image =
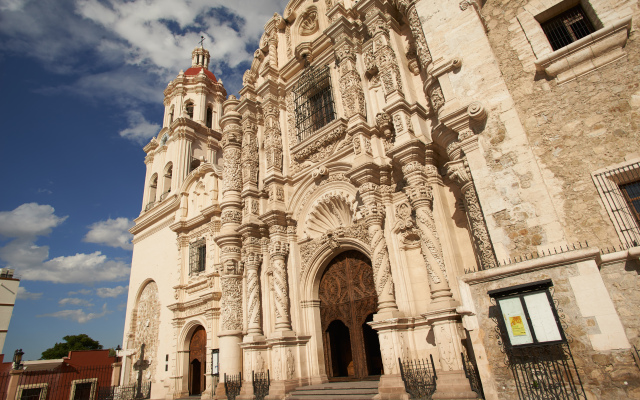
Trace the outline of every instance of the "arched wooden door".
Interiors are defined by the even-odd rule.
[[[199,395],[204,391],[205,383],[206,347],[206,330],[200,325],[193,333],[189,346],[189,395]]]
[[[328,377],[333,379],[346,378],[361,379],[371,375],[379,375],[380,371],[376,367],[381,359],[379,345],[370,342],[378,339],[369,335],[365,339],[363,332],[363,326],[372,313],[377,312],[377,296],[374,283],[372,267],[368,258],[356,251],[347,251],[335,257],[325,271],[321,280],[319,290],[320,308],[326,369]]]

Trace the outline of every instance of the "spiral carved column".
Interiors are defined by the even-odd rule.
[[[375,195],[377,189],[377,185],[370,183],[364,183],[359,188],[364,204],[363,210],[365,215],[365,222],[368,228],[372,253],[372,264],[377,295],[378,297],[378,317],[382,318],[397,317],[399,313],[395,297],[395,289],[392,276],[388,249],[383,227],[385,217],[384,206],[376,202]]]
[[[432,187],[427,185],[423,166],[417,161],[411,161],[401,167],[409,185],[407,192],[410,202],[415,211],[416,217],[416,223],[419,229],[421,248],[423,257],[427,266],[431,289],[431,298],[433,302],[452,299],[452,293],[450,287],[443,256],[441,243],[437,232],[433,215],[433,198]]]
[[[251,253],[246,256],[244,264],[246,270],[247,290],[247,306],[248,314],[247,319],[248,325],[247,334],[251,336],[256,335],[262,335],[261,317],[262,319],[261,310],[260,286],[259,269],[262,262],[262,254]]]
[[[289,291],[287,270],[286,261],[289,250],[289,244],[278,240],[272,240],[269,246],[269,251],[271,259],[271,267],[269,273],[272,277],[272,290],[274,294],[275,302],[275,331],[291,331],[291,322],[289,308]]]

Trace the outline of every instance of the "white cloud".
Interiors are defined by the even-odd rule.
[[[115,298],[121,295],[127,291],[128,290],[128,286],[116,286],[118,287],[110,288],[106,287],[102,288],[98,288],[96,289],[96,293],[99,297],[104,298],[109,298],[107,297]]]
[[[43,294],[44,293],[38,293],[28,292],[25,287],[21,286],[18,289],[17,295],[17,299],[26,300],[37,300],[41,298]]]
[[[0,235],[12,238],[31,238],[31,237],[48,235],[52,229],[56,227],[66,220],[69,216],[59,217],[54,214],[55,209],[49,205],[40,205],[36,203],[25,203],[11,211],[4,211],[0,212]]]
[[[101,281],[120,281],[128,277],[130,267],[127,263],[116,260],[110,260],[100,252],[96,252],[89,254],[80,253],[70,256],[57,257],[49,260],[49,246],[38,246],[35,242],[39,236],[48,235],[52,229],[62,223],[67,217],[59,217],[54,214],[54,208],[48,205],[41,205],[34,203],[26,203],[11,211],[0,212],[0,235],[14,239],[0,249],[0,260],[4,262],[6,267],[15,268],[24,280],[36,280],[60,283],[89,283]],[[103,240],[109,240],[121,247],[128,246],[126,238],[121,239],[116,235],[103,235]],[[123,222],[119,219],[104,221],[109,225],[110,221],[114,221],[116,227]],[[122,218],[126,224],[128,219]]]
[[[34,266],[21,272],[23,279],[47,281],[59,283],[87,283],[103,281],[119,281],[128,277],[130,267],[127,263],[120,261],[108,260],[106,256],[98,251],[90,254],[79,253],[72,256],[63,256],[54,258],[45,262],[38,266]]]
[[[92,293],[92,291],[88,289],[81,289],[77,291],[69,291],[68,294],[70,296],[81,294],[84,295],[88,295]]]
[[[90,303],[90,301],[84,299],[76,298],[64,298],[58,301],[59,305],[63,306],[64,305],[69,305],[84,306],[91,307],[95,304]]]
[[[83,239],[83,241],[91,243],[103,244],[112,247],[121,248],[127,250],[132,250],[133,248],[131,241],[134,236],[127,231],[135,224],[127,218],[122,218],[110,219],[104,221],[100,221],[89,226],[90,230]]]
[[[160,124],[151,123],[145,119],[142,113],[135,111],[128,111],[128,118],[129,127],[119,132],[120,136],[128,139],[142,145],[145,144],[160,131]],[[130,226],[134,226],[132,222]]]
[[[94,319],[101,318],[112,312],[107,309],[107,304],[105,303],[102,308],[102,312],[98,313],[86,313],[83,309],[69,310],[63,310],[56,312],[47,314],[37,315],[37,317],[51,317],[63,319],[67,319],[75,321],[82,324]]]

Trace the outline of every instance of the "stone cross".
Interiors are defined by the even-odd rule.
[[[138,370],[137,385],[137,389],[136,398],[141,399],[144,397],[142,393],[141,387],[142,383],[142,377],[143,371],[149,367],[150,363],[149,361],[144,359],[144,354],[145,344],[143,343],[140,348],[140,356],[133,366],[134,370]]]

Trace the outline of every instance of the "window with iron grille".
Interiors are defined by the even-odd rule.
[[[190,272],[191,274],[201,272],[205,270],[206,262],[206,241],[204,237],[200,239],[191,243],[189,248]]]
[[[603,203],[609,214],[620,237],[621,242],[629,246],[635,246],[640,245],[640,162],[634,162],[634,163],[594,173],[593,178],[602,199]]]
[[[295,102],[295,117],[298,141],[299,142],[303,141],[309,137],[316,131],[335,119],[334,103],[333,102],[331,88],[330,71],[328,66],[316,67],[307,66],[305,70],[302,74],[293,90]]]
[[[549,41],[554,51],[566,46],[571,43],[576,41],[594,32],[595,30],[592,23],[588,18],[582,7],[578,5],[562,13],[546,22],[541,24],[541,26]]]

